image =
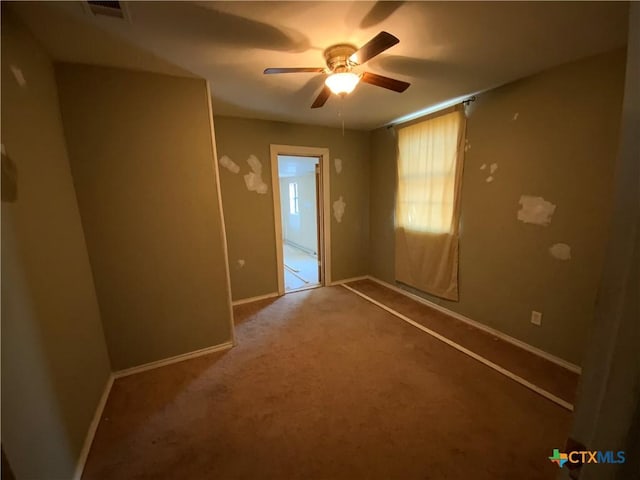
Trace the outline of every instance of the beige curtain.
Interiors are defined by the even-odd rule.
[[[396,251],[395,259],[396,280],[431,294],[451,300],[458,300],[458,236],[460,193],[463,164],[466,119],[462,106],[458,106],[422,121],[398,129],[398,176],[396,204]]]

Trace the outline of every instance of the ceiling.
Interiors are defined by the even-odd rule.
[[[479,92],[566,62],[624,46],[626,42],[628,3],[622,2],[319,2],[126,2],[131,21],[88,15],[79,2],[21,2],[10,5],[56,60],[98,64],[207,78],[211,83],[215,114],[334,126],[369,130],[454,98]],[[332,96],[322,109],[309,108],[323,84],[323,74],[262,75],[266,67],[324,67],[323,50],[334,43],[351,43],[360,47],[383,29],[397,36],[401,42],[357,69],[409,81],[412,87],[401,94],[363,83],[344,99]]]

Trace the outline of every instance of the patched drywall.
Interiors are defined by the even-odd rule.
[[[334,160],[334,164],[335,172],[339,175],[342,171],[343,166],[342,159],[338,158],[335,158]]]
[[[446,307],[577,364],[581,362],[585,334],[590,327],[609,223],[613,174],[617,147],[625,66],[625,51],[618,50],[564,65],[479,95],[467,125],[468,137],[474,141],[467,141],[462,189],[460,256],[459,270],[460,302],[454,303],[423,295]],[[394,282],[393,210],[396,172],[394,138],[386,128],[372,132],[370,265],[372,274],[388,282]],[[538,197],[524,215],[525,224],[518,217],[522,195]],[[541,328],[531,326],[529,319],[531,310],[541,310],[546,320]],[[549,248],[560,242],[570,246],[570,252],[564,247]]]
[[[248,190],[260,194],[266,194],[269,189],[262,176],[263,167],[261,161],[254,155],[250,155],[247,162],[251,170],[250,172],[244,175],[245,184]]]
[[[220,166],[226,169],[230,172],[234,174],[236,174],[240,172],[240,168],[238,164],[237,164],[231,159],[228,156],[224,155],[219,158],[218,162]]]
[[[517,217],[520,222],[544,226],[549,225],[556,208],[557,206],[541,197],[527,195],[522,195],[519,200],[520,208],[517,213]]]
[[[344,136],[341,129],[219,116],[215,116],[217,150],[219,155],[225,155],[237,161],[255,155],[262,162],[262,177],[270,187],[263,196],[248,191],[242,177],[246,167],[242,164],[241,175],[221,175],[222,198],[230,258],[242,258],[247,261],[243,269],[235,268],[231,270],[232,291],[234,300],[268,294],[277,291],[276,253],[270,159],[270,145],[274,144],[328,148],[330,156],[330,212],[325,212],[331,219],[331,267],[333,281],[368,274],[369,209],[369,133],[345,129]],[[332,204],[348,191],[348,212],[339,224],[333,215]],[[335,162],[338,158],[342,160],[342,169],[339,174]]]
[[[333,202],[333,213],[335,220],[339,223],[341,223],[345,212],[346,204],[344,200],[342,194],[337,200]]]
[[[571,247],[564,243],[556,243],[549,248],[549,252],[551,256],[559,260],[571,260]]]

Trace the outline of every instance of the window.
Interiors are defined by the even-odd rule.
[[[295,182],[289,184],[289,198],[290,214],[295,215],[299,215],[299,205],[298,184]]]
[[[460,193],[466,124],[466,118],[460,105],[451,110],[415,124],[398,129],[398,184],[396,202],[395,280],[425,292],[450,300],[458,301],[458,233]]]
[[[409,231],[437,233],[451,233],[454,227],[454,208],[456,193],[456,179],[459,136],[462,122],[459,113],[454,111],[416,124],[401,128],[398,133],[398,185],[396,211],[397,226]]]

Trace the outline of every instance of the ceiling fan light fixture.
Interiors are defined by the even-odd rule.
[[[342,94],[349,94],[354,90],[360,79],[360,76],[352,72],[341,72],[329,75],[325,81],[326,86],[335,94],[339,95]]]

